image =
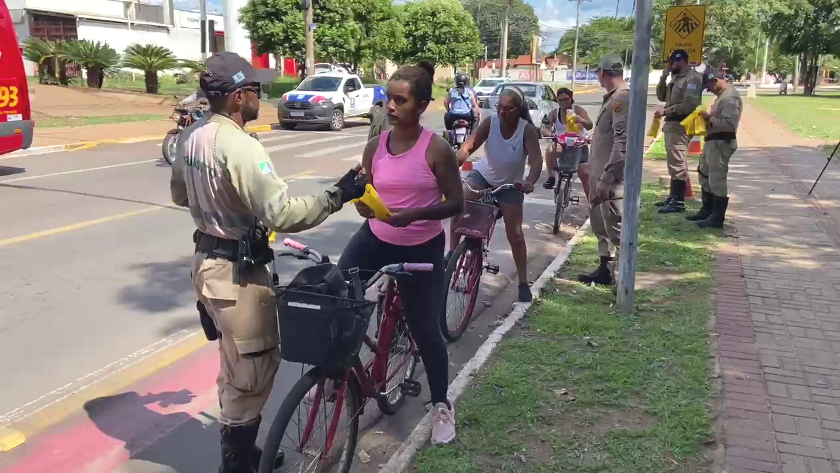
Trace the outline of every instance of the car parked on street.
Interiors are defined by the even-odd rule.
[[[284,94],[278,104],[278,122],[283,129],[293,129],[299,124],[327,125],[333,131],[341,130],[344,126],[346,118],[357,117],[365,117],[372,118],[385,103],[385,89],[381,86],[364,85],[356,74],[324,73],[311,76],[303,80],[296,89]]]
[[[496,108],[499,99],[499,95],[505,88],[512,87],[518,88],[523,94],[527,101],[531,117],[535,125],[539,127],[542,120],[553,109],[559,107],[556,96],[554,92],[549,85],[544,84],[537,82],[518,82],[511,81],[499,84],[487,98],[481,107],[483,116],[491,116],[496,114]]]
[[[479,104],[482,104],[499,84],[510,82],[510,78],[493,77],[481,79],[473,88],[476,93]]]

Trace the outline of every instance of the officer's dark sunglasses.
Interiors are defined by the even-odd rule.
[[[241,87],[238,90],[255,92],[258,96],[261,96],[261,84],[257,83],[255,83],[250,85]]]

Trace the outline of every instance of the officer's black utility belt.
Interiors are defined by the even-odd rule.
[[[193,240],[196,244],[195,248],[195,252],[207,253],[210,256],[236,262],[239,256],[239,250],[240,242],[236,240],[223,239],[197,230],[193,236]]]
[[[725,141],[728,145],[731,141],[736,139],[736,133],[732,132],[719,132],[708,135],[704,138],[704,141]]]
[[[668,122],[676,121],[680,122],[687,118],[689,116],[688,114],[682,115],[677,115],[674,114],[670,115],[666,115],[665,117],[665,121]]]

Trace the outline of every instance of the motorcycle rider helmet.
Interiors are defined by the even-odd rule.
[[[456,87],[462,88],[467,86],[469,83],[469,76],[463,73],[460,73],[455,75],[455,81]]]

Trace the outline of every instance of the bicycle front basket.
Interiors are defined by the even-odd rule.
[[[372,315],[377,302],[342,298],[285,288],[279,295],[278,300],[281,340],[281,357],[287,361],[301,363],[333,370],[342,370],[350,367],[354,358],[359,352]]]
[[[569,173],[573,173],[577,172],[577,169],[582,158],[583,147],[570,147],[563,151],[557,161],[557,168],[560,172]]]
[[[491,228],[495,218],[496,207],[478,202],[468,200],[464,202],[464,210],[459,219],[455,232],[462,235],[483,239],[488,237]]]

